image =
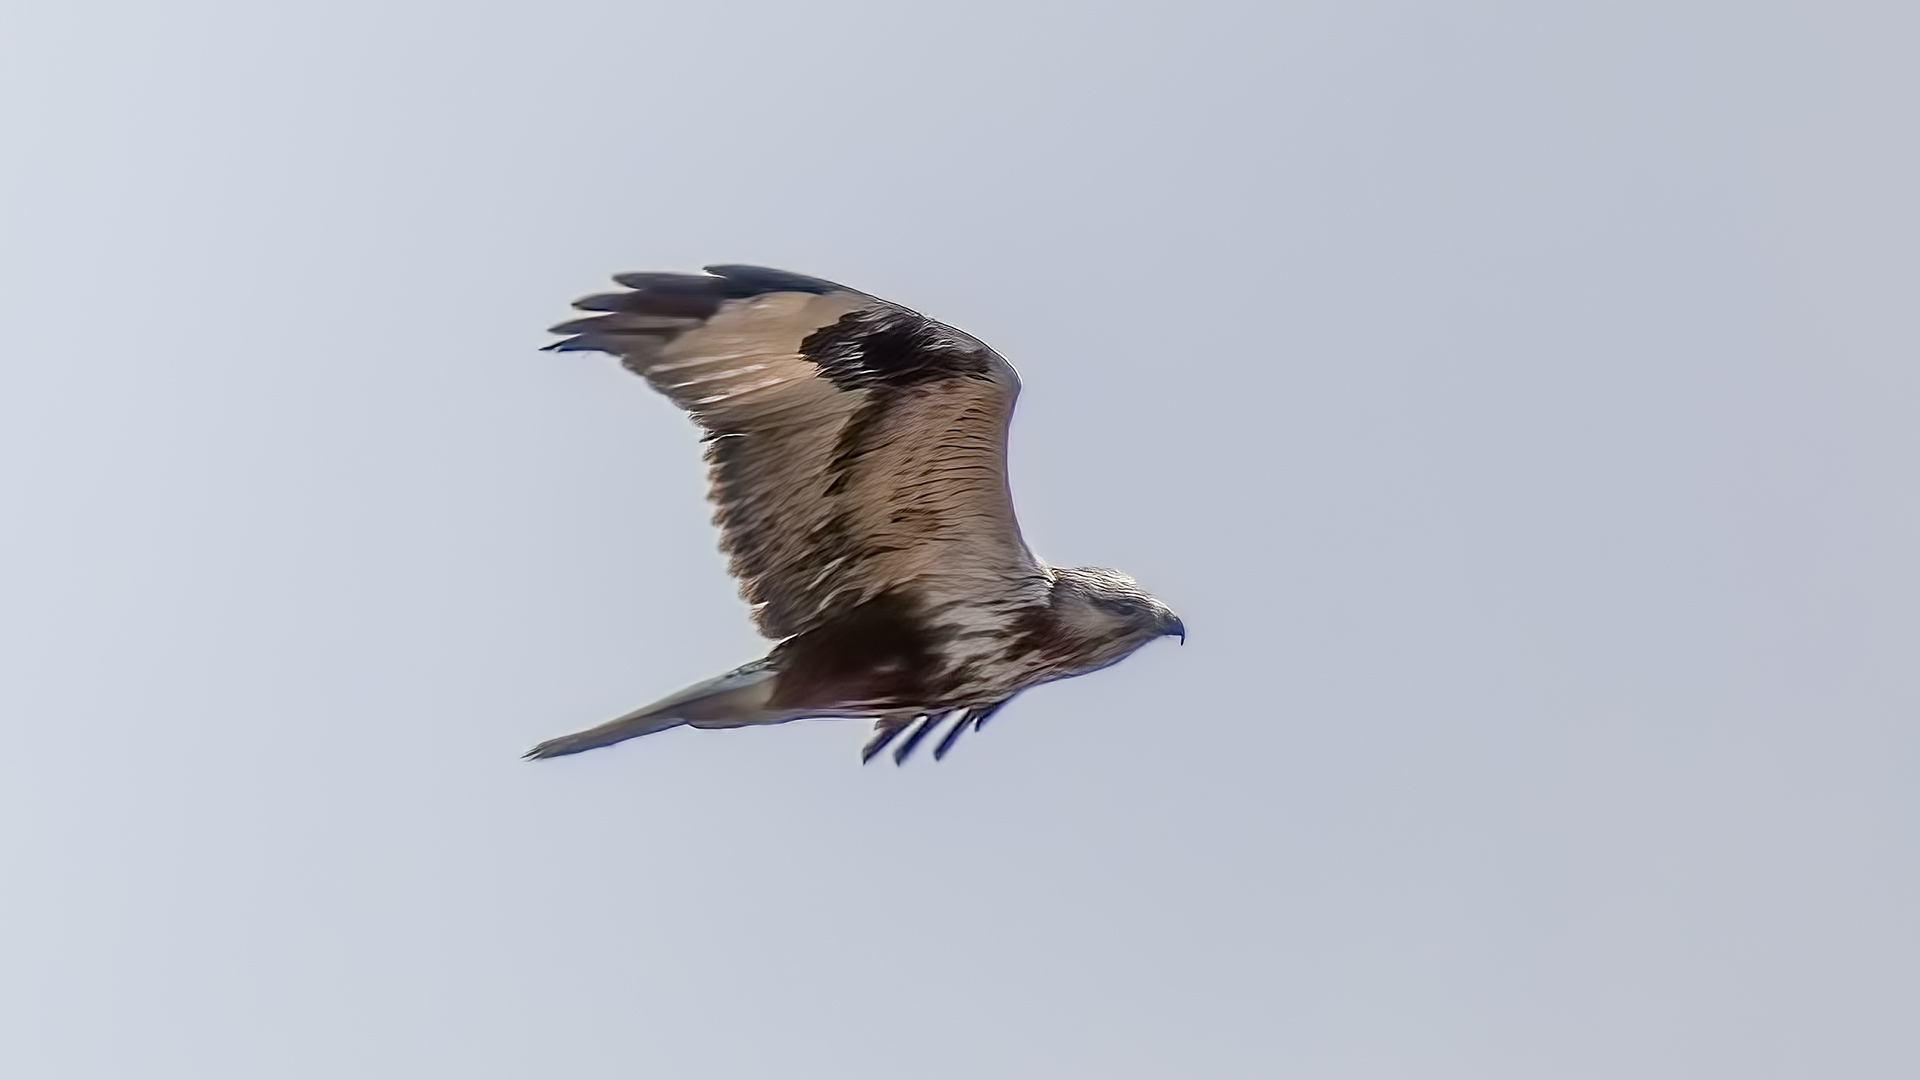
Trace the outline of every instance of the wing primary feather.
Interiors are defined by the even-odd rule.
[[[868,763],[901,734],[912,721],[912,717],[901,718],[883,717],[875,722],[874,734],[870,740],[862,749],[861,757],[863,765]]]
[[[981,709],[973,710],[973,729],[978,732],[989,719],[1004,707],[1012,698],[1007,698]]]
[[[952,726],[933,750],[934,759],[939,762],[952,748],[961,734],[968,728],[969,722],[973,720],[976,710],[969,709],[962,712],[958,720]]]
[[[859,292],[833,282],[807,275],[758,266],[735,264],[719,264],[703,267],[706,271],[736,287],[752,292],[791,291],[821,294],[838,291]]]
[[[678,291],[683,292],[712,291],[720,284],[713,276],[683,272],[665,271],[618,272],[611,277],[618,284],[636,290]]]
[[[962,712],[959,719],[937,745],[933,752],[936,761],[941,760],[957,741],[961,734],[970,726],[977,732],[987,719],[1006,705],[1010,698],[986,706],[970,708]]]
[[[590,295],[574,301],[573,306],[576,310],[662,316],[699,320],[710,318],[719,311],[723,301],[730,298],[721,290],[691,291],[649,288],[644,290]]]
[[[950,714],[943,712],[930,713],[922,718],[920,723],[894,751],[893,755],[896,765],[902,765],[924,738]]]
[[[560,353],[573,351],[592,352],[613,352],[609,342],[597,337],[575,336],[543,346],[540,351]]]
[[[590,333],[637,333],[670,336],[683,332],[694,324],[693,320],[678,317],[638,315],[617,313],[590,316],[561,323],[549,328],[549,333],[566,335]]]

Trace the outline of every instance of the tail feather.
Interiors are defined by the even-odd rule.
[[[770,660],[763,659],[682,691],[593,728],[543,742],[523,755],[528,761],[579,753],[686,724],[698,727],[727,727],[773,722],[793,718],[767,709],[776,672]]]
[[[590,729],[548,740],[537,745],[522,756],[529,761],[578,753],[679,726],[687,722],[684,718],[642,709]]]

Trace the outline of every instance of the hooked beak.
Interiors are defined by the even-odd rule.
[[[1183,621],[1177,616],[1169,612],[1163,623],[1162,636],[1178,636],[1183,646],[1186,634]]]

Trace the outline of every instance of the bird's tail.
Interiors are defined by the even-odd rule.
[[[730,727],[775,722],[792,717],[771,712],[766,708],[772,693],[772,681],[777,674],[770,660],[761,660],[684,690],[598,726],[541,743],[523,755],[527,759],[543,759],[582,752],[686,724],[698,727]]]

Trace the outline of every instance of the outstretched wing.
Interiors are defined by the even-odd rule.
[[[585,297],[573,306],[602,314],[556,326],[553,332],[571,335],[548,349],[610,352],[694,417],[707,433],[712,498],[726,551],[761,630],[774,639],[799,634],[835,614],[903,587],[934,606],[983,606],[1009,611],[1044,602],[1049,575],[1024,546],[1012,508],[1005,473],[1005,435],[1019,384],[1012,366],[977,339],[904,308],[831,282],[768,268],[711,266],[706,274],[642,273],[615,276],[629,291]]]

